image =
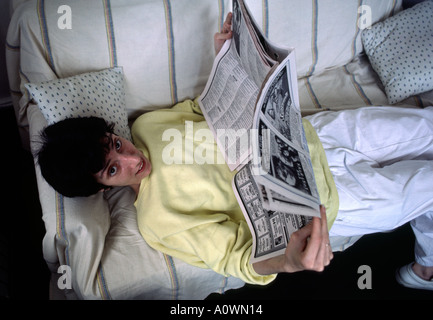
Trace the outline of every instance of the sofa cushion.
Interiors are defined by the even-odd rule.
[[[274,0],[270,1],[246,0],[257,22],[272,42],[289,47],[294,47],[296,52],[296,60],[298,77],[303,77],[321,73],[332,68],[339,67],[347,64],[363,51],[361,40],[361,31],[369,27],[376,22],[386,18],[399,11],[402,6],[402,0],[366,0],[362,1],[354,0],[316,0],[310,1],[288,0]]]
[[[125,138],[131,140],[130,130],[128,124],[128,117],[125,108],[125,97],[123,77],[123,73],[121,68],[114,68],[96,72],[86,73],[66,78],[43,82],[35,84],[29,83],[25,84],[26,88],[46,119],[49,125],[67,118],[95,116],[103,118],[107,121],[115,124],[114,130],[116,134]]]
[[[433,1],[425,1],[394,16],[376,24],[370,29],[363,30],[362,38],[365,49],[373,68],[378,74],[385,88],[389,103],[394,104],[414,95],[428,91],[433,89]]]
[[[54,191],[43,178],[36,164],[36,174],[46,232],[43,242],[43,250],[44,258],[53,274],[57,276],[52,284],[52,288],[58,297],[72,299],[202,299],[213,292],[221,292],[243,286],[245,282],[233,277],[225,277],[210,270],[192,266],[180,260],[161,253],[149,247],[142,237],[138,229],[134,204],[135,194],[129,187],[117,188],[88,197],[67,198]],[[38,147],[39,133],[47,122],[37,106],[32,104],[29,108],[29,119],[32,123],[31,133],[32,147]],[[65,278],[68,273],[71,288]]]

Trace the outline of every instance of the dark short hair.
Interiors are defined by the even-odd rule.
[[[107,187],[97,182],[93,175],[103,169],[105,162],[106,155],[109,150],[109,140],[106,138],[113,133],[114,124],[109,124],[103,119],[95,117],[69,118],[48,126],[41,132],[42,145],[37,154],[37,162],[40,167],[42,176],[54,189],[66,197],[89,196]]]

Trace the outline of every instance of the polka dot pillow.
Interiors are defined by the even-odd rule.
[[[362,39],[365,51],[373,68],[378,74],[385,88],[389,103],[394,104],[414,95],[433,89],[433,1],[428,0],[418,4],[393,16],[382,22],[377,23],[370,29],[365,29],[362,33]]]
[[[29,83],[25,84],[30,96],[35,101],[49,124],[57,122],[67,118],[95,116],[103,118],[107,121],[115,124],[115,133],[131,141],[131,137],[125,105],[124,81],[122,68],[117,67],[96,72],[92,72],[55,80],[35,84]]]

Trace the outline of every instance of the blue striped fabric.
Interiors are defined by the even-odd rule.
[[[69,243],[66,231],[65,224],[64,198],[60,193],[56,192],[55,194],[56,202],[56,217],[57,233],[57,237],[62,240],[65,244],[65,254],[66,264],[70,266],[69,255]]]
[[[217,27],[218,32],[221,32],[225,19],[224,12],[225,14],[225,7],[224,0],[218,0],[219,15],[218,16],[218,29]]]
[[[358,95],[359,95],[366,105],[372,105],[372,103],[371,101],[366,94],[359,82],[356,80],[355,75],[350,73],[347,67],[347,65],[345,65],[344,68],[347,73],[350,74],[350,78],[353,85]]]
[[[317,44],[318,30],[318,0],[312,0],[312,34],[311,43],[312,63],[305,79],[305,85],[312,101],[316,109],[320,109],[322,108],[316,94],[315,94],[308,76],[311,76],[314,72],[317,64],[318,58],[318,48]]]
[[[37,5],[37,10],[39,23],[41,34],[42,42],[44,49],[46,60],[52,70],[56,75],[57,77],[57,73],[55,72],[54,61],[52,54],[49,37],[48,34],[48,30],[45,11],[45,0],[38,0]]]
[[[6,41],[6,49],[9,50],[19,52],[20,48],[20,46],[14,46],[10,44]]]
[[[357,39],[360,32],[359,23],[359,19],[361,18],[362,12],[357,11],[359,12],[358,13],[356,21],[356,30],[355,35],[353,39],[351,48],[352,48],[352,60],[355,58],[357,50],[357,43],[356,39]],[[358,3],[358,8],[363,4],[363,0],[359,0]]]
[[[172,300],[179,300],[179,282],[174,261],[172,257],[166,254],[163,254],[168,270],[170,275],[172,290]]]
[[[168,52],[169,79],[170,83],[170,91],[172,104],[176,104],[178,101],[177,87],[176,80],[175,56],[174,39],[173,26],[171,10],[171,4],[170,0],[163,0],[164,4],[166,23],[167,42]]]
[[[97,273],[97,281],[99,289],[99,290],[102,300],[112,300],[111,296],[108,289],[104,274],[103,270],[102,263],[100,263],[99,266]]]
[[[57,232],[57,236],[60,240],[64,242],[65,246],[65,260],[66,265],[70,266],[69,247],[69,242],[67,233],[65,225],[65,217],[64,196],[57,192],[55,193],[56,203],[56,216]],[[103,270],[102,263],[100,263],[98,269],[96,276],[97,285],[102,299],[105,300],[111,300],[111,296],[108,289]]]
[[[390,16],[392,16],[396,13],[397,5],[397,0],[394,0],[393,3],[393,8],[390,14]]]
[[[318,0],[312,0],[312,36],[311,43],[312,59],[312,63],[308,72],[307,76],[309,76],[313,74],[315,70],[317,64],[318,58],[318,48],[317,44],[318,32]]]
[[[105,21],[107,34],[107,38],[108,46],[110,61],[110,67],[116,67],[117,65],[117,56],[115,39],[112,15],[111,6],[110,0],[103,0],[104,12]]]
[[[358,95],[359,95],[366,105],[372,105],[371,101],[367,96],[362,88],[362,87],[356,79],[354,74],[351,74],[347,68],[347,65],[345,65],[344,68],[347,73],[350,74],[350,78],[353,85]],[[359,35],[361,31],[359,27],[359,19],[361,18],[362,12],[358,12],[358,15],[356,21],[356,30],[352,43],[352,60],[356,57],[357,53],[357,40]],[[362,6],[363,4],[363,0],[359,0],[358,3],[358,8]]]
[[[268,0],[262,0],[262,31],[265,37],[269,38],[269,9]]]
[[[425,105],[424,104],[422,98],[418,95],[416,95],[412,97],[414,101],[415,105],[416,105],[421,108],[423,108],[427,106]]]
[[[222,282],[220,290],[218,291],[220,294],[224,294],[225,293],[228,282],[228,278],[226,277],[225,276],[222,280]]]

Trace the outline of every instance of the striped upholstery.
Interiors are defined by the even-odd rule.
[[[222,26],[228,6],[228,0],[202,1],[193,3],[189,0],[142,1],[122,0],[78,1],[68,3],[72,12],[72,30],[57,29],[57,8],[65,2],[53,0],[35,0],[18,7],[8,39],[8,61],[10,70],[17,67],[11,79],[20,118],[20,124],[25,125],[30,118],[30,135],[34,137],[42,128],[44,121],[38,109],[28,102],[22,83],[44,81],[121,65],[125,71],[128,110],[131,116],[136,112],[170,105],[181,99],[198,95],[206,82],[213,58],[212,34]],[[244,285],[239,279],[223,277],[210,270],[197,268],[151,249],[143,240],[136,227],[135,210],[124,205],[110,212],[101,194],[85,199],[74,199],[66,198],[52,190],[41,177],[37,167],[37,174],[44,220],[47,232],[44,241],[44,257],[55,275],[59,265],[71,266],[74,292],[70,290],[62,291],[68,298],[104,299],[126,299],[135,298],[158,299],[202,299],[212,292],[221,292]],[[196,39],[188,39],[192,33],[197,33]],[[191,47],[181,48],[187,42],[191,42]],[[207,25],[200,33],[198,25]],[[186,26],[184,21],[195,21]],[[122,195],[123,202],[128,195]]]
[[[20,126],[24,127],[23,139],[28,146],[26,109],[30,100],[26,97],[20,101],[22,89],[21,82],[35,82],[74,75],[90,71],[96,71],[115,66],[122,66],[125,72],[127,105],[128,114],[132,118],[145,111],[172,105],[179,101],[199,95],[204,87],[213,61],[212,34],[220,28],[231,5],[230,0],[208,0],[204,1],[178,0],[99,0],[93,1],[79,0],[69,3],[72,14],[72,30],[61,29],[56,25],[61,15],[57,11],[60,5],[65,4],[60,0],[33,0],[17,8],[17,16],[22,17],[25,11],[26,22],[20,18],[13,19],[7,40],[7,55],[9,63],[11,88]],[[375,74],[365,64],[346,66],[362,53],[359,22],[364,17],[357,11],[360,6],[371,6],[372,24],[400,10],[402,0],[310,0],[306,1],[288,0],[246,0],[256,20],[270,40],[279,44],[296,48],[301,107],[305,113],[326,109],[340,109],[365,105],[386,103],[382,91],[377,89]],[[323,90],[323,84],[336,80],[345,86],[329,95],[329,90]],[[403,102],[415,105],[423,102],[421,97],[416,97]],[[357,75],[358,69],[363,71],[362,75]]]
[[[296,48],[297,56],[297,68],[299,77],[309,76],[320,73],[327,69],[345,65],[351,61],[362,52],[362,47],[360,33],[360,26],[358,8],[363,5],[372,7],[371,24],[390,16],[394,12],[401,9],[401,0],[385,0],[381,1],[369,0],[309,0],[305,1],[287,0],[245,0],[254,12],[257,22],[262,25],[270,40],[280,44]],[[267,20],[262,21],[263,17]]]
[[[16,19],[12,19],[12,26],[7,39],[9,61],[16,60],[10,67],[15,69],[11,78],[12,90],[18,94],[14,99],[21,126],[27,126],[26,111],[28,100],[27,96],[20,102],[20,80],[27,82],[37,82],[70,76],[91,71],[97,71],[115,66],[122,66],[125,74],[127,105],[127,110],[130,117],[147,110],[169,106],[186,98],[193,98],[199,95],[205,84],[212,65],[213,57],[213,35],[220,27],[230,6],[230,0],[212,0],[202,1],[180,0],[149,1],[137,0],[98,0],[94,1],[78,0],[68,3],[72,13],[72,30],[58,28],[58,20],[62,15],[56,12],[65,1],[57,0],[36,0],[29,1],[16,9]],[[21,19],[23,15],[27,18],[25,22]]]
[[[388,104],[385,94],[377,85],[377,79],[367,60],[361,56],[363,49],[361,41],[361,28],[365,27],[366,13],[358,10],[362,6],[367,6],[371,8],[371,24],[384,19],[401,10],[402,6],[402,0],[385,0],[381,1],[371,0],[310,0],[306,1],[288,0],[246,0],[254,14],[256,20],[270,40],[278,44],[296,48],[296,54],[299,92],[301,108],[304,114],[308,114],[322,110],[337,110],[372,105],[381,105]],[[425,105],[433,103],[428,95],[411,97],[401,104],[418,106]]]
[[[127,111],[131,119],[146,111],[171,105],[186,98],[194,98],[200,94],[206,83],[214,57],[212,34],[220,29],[227,13],[231,7],[230,0],[91,0],[15,0],[15,12],[8,32],[6,53],[9,79],[13,101],[24,145],[30,147],[30,136],[36,135],[46,123],[38,108],[30,102],[23,84],[29,82],[35,83],[118,66],[124,67]],[[69,265],[73,270],[74,295],[80,298],[102,299],[129,298],[168,298],[172,299],[201,298],[214,291],[220,292],[243,285],[236,279],[222,277],[208,270],[195,268],[149,248],[134,227],[134,212],[128,209],[110,211],[107,203],[101,195],[85,199],[69,199],[55,193],[42,178],[37,170],[38,184],[45,225],[47,232],[44,242],[44,257],[54,274],[59,265]],[[362,51],[359,22],[364,16],[357,11],[362,5],[371,6],[372,24],[402,9],[400,0],[246,0],[263,32],[275,43],[296,48],[299,93],[302,111],[306,114],[328,109],[354,108],[365,105],[386,104],[386,96],[378,85],[378,81]],[[72,30],[58,28],[58,8],[66,3],[71,8]],[[432,92],[411,98],[401,103],[418,106],[433,101]]]
[[[239,287],[244,284],[241,280],[231,277],[227,278],[212,271],[191,266],[180,260],[158,252],[149,247],[140,234],[137,225],[134,203],[135,193],[129,188],[111,190],[105,198],[102,193],[86,198],[66,198],[49,188],[36,167],[39,189],[43,190],[42,197],[43,217],[46,229],[43,245],[45,259],[54,276],[59,276],[58,271],[59,266],[70,266],[72,273],[71,281],[73,290],[64,289],[60,292],[68,299],[173,299],[202,299],[212,292],[220,292]],[[29,118],[33,121],[42,116],[36,108],[30,108]],[[57,279],[54,280],[54,289],[57,289]],[[32,130],[40,130],[33,126]]]

